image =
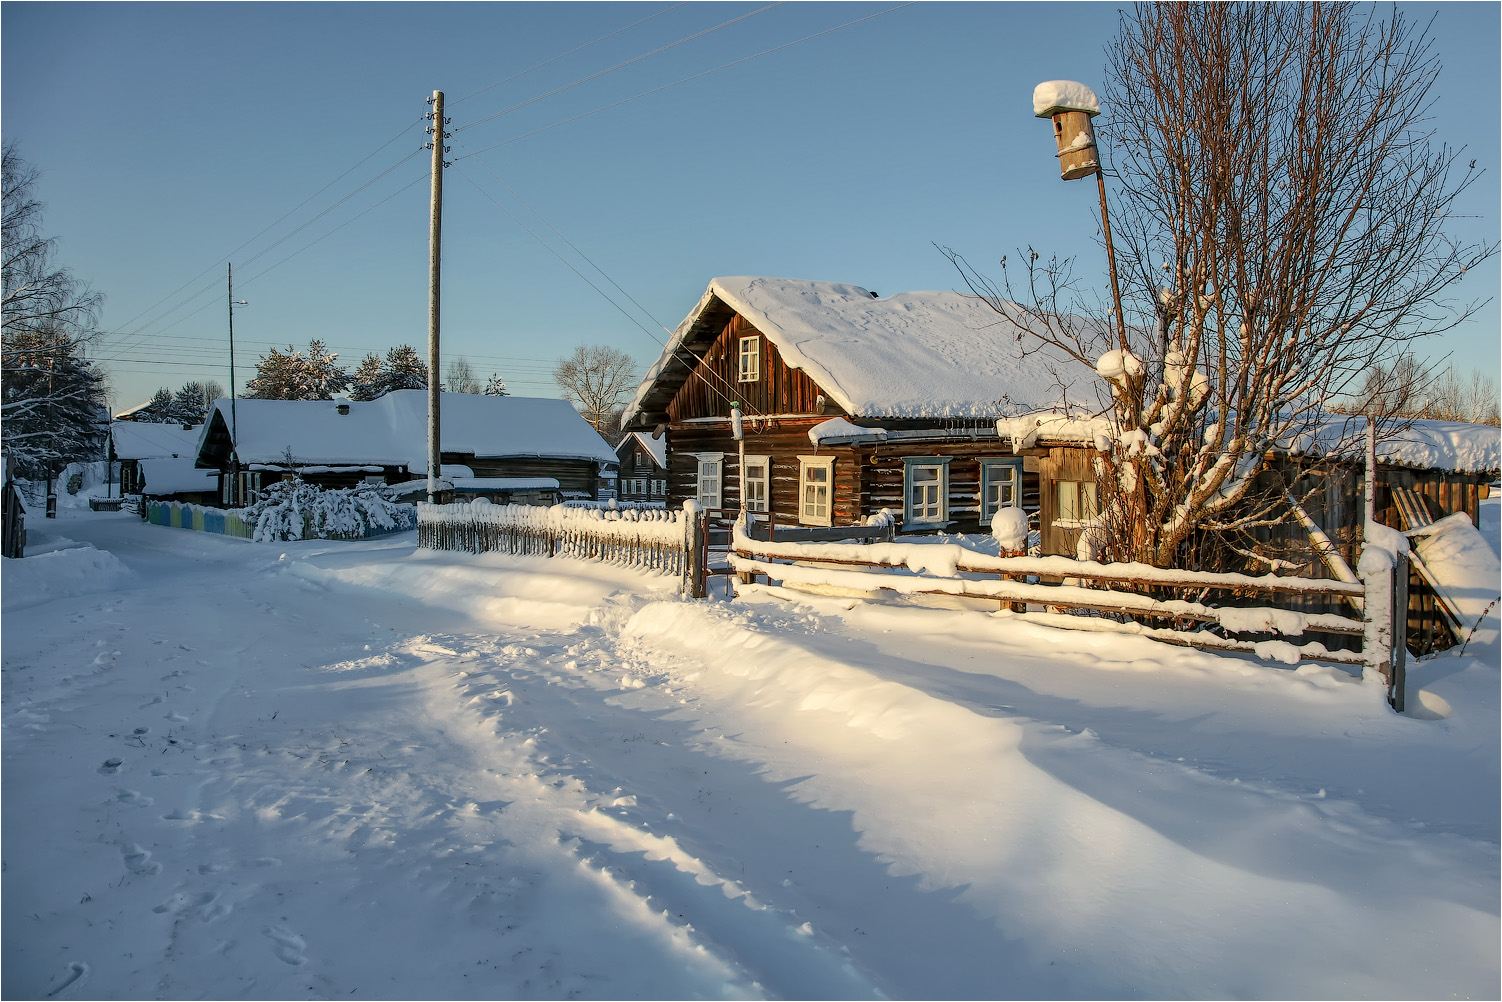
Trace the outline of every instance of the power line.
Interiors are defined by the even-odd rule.
[[[685,3],[676,3],[664,9],[609,33],[538,63],[528,68],[452,102],[451,107],[517,79],[554,62],[636,27],[685,5]]]
[[[779,1],[683,38],[605,69],[601,70],[492,114],[453,129],[451,135],[488,122],[569,90],[656,55],[782,5],[786,0]]]
[[[740,64],[904,8],[915,5],[916,0],[905,3],[803,37],[732,61],[724,64],[571,117],[472,152],[464,156],[473,156],[499,148],[623,105]]]
[[[184,289],[229,260],[232,256],[264,235],[386,148],[424,119],[419,118],[405,126],[388,140],[287,212],[204,270],[152,305],[119,326],[127,327],[175,296]],[[203,293],[199,292],[190,297],[189,301]]]

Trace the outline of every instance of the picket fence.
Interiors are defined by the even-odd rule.
[[[706,595],[707,538],[703,511],[692,501],[679,510],[656,508],[619,509],[560,505],[549,507],[476,501],[445,504],[418,503],[418,546],[430,549],[542,556],[565,556],[623,564],[681,576],[683,593],[699,599]]]

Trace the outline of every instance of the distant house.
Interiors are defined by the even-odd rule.
[[[784,525],[851,525],[886,507],[900,518],[901,531],[971,530],[988,523],[998,506],[1038,508],[1039,488],[1035,455],[1017,454],[997,430],[996,417],[1065,405],[1067,365],[1043,352],[1023,356],[1015,329],[976,298],[949,292],[904,293],[881,298],[857,286],[796,280],[744,277],[715,279],[646,376],[626,416],[627,429],[657,432],[667,444],[669,503],[695,498],[708,508],[739,508],[744,493],[747,508]],[[744,438],[744,469],[731,423],[732,404],[738,404]]]
[[[425,497],[427,470],[427,391],[399,389],[371,401],[287,401],[254,399],[216,400],[197,445],[197,466],[216,471],[221,503],[232,506],[247,504],[265,485],[294,475],[325,487],[349,487],[361,484],[396,485],[408,494]],[[612,449],[568,402],[557,399],[451,393],[441,393],[441,477],[450,496],[536,503],[572,498],[597,499],[617,460]]]
[[[629,432],[620,440],[615,449],[618,465],[618,499],[638,503],[665,503],[667,496],[667,459],[666,440],[639,432]]]
[[[130,420],[117,420],[111,423],[108,459],[119,462],[121,495],[137,495],[154,499],[213,504],[218,495],[218,481],[214,472],[195,468],[200,427]]]

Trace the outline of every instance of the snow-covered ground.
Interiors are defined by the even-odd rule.
[[[1014,616],[795,597],[762,587],[733,601],[685,602],[670,579],[584,562],[415,552],[412,533],[364,543],[259,544],[143,524],[133,515],[64,507],[58,520],[31,519],[28,557],[3,563],[3,994],[9,998],[1492,997],[1499,996],[1499,650],[1493,643],[1410,666],[1412,716],[1392,715],[1378,685],[1326,666],[1277,667],[1126,638],[1050,630]],[[1496,547],[1495,507],[1481,526]]]

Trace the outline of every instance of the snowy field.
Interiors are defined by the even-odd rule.
[[[3,993],[6,998],[1439,998],[1499,996],[1499,651],[1494,640],[1410,667],[1412,715],[1390,713],[1380,684],[1312,663],[1289,668],[1109,636],[1049,630],[1013,616],[800,598],[761,587],[733,601],[684,602],[671,579],[585,562],[415,552],[412,533],[365,543],[258,544],[143,524],[133,515],[64,508],[58,520],[31,519],[28,557],[3,563]],[[1496,546],[1495,505],[1482,525]]]

